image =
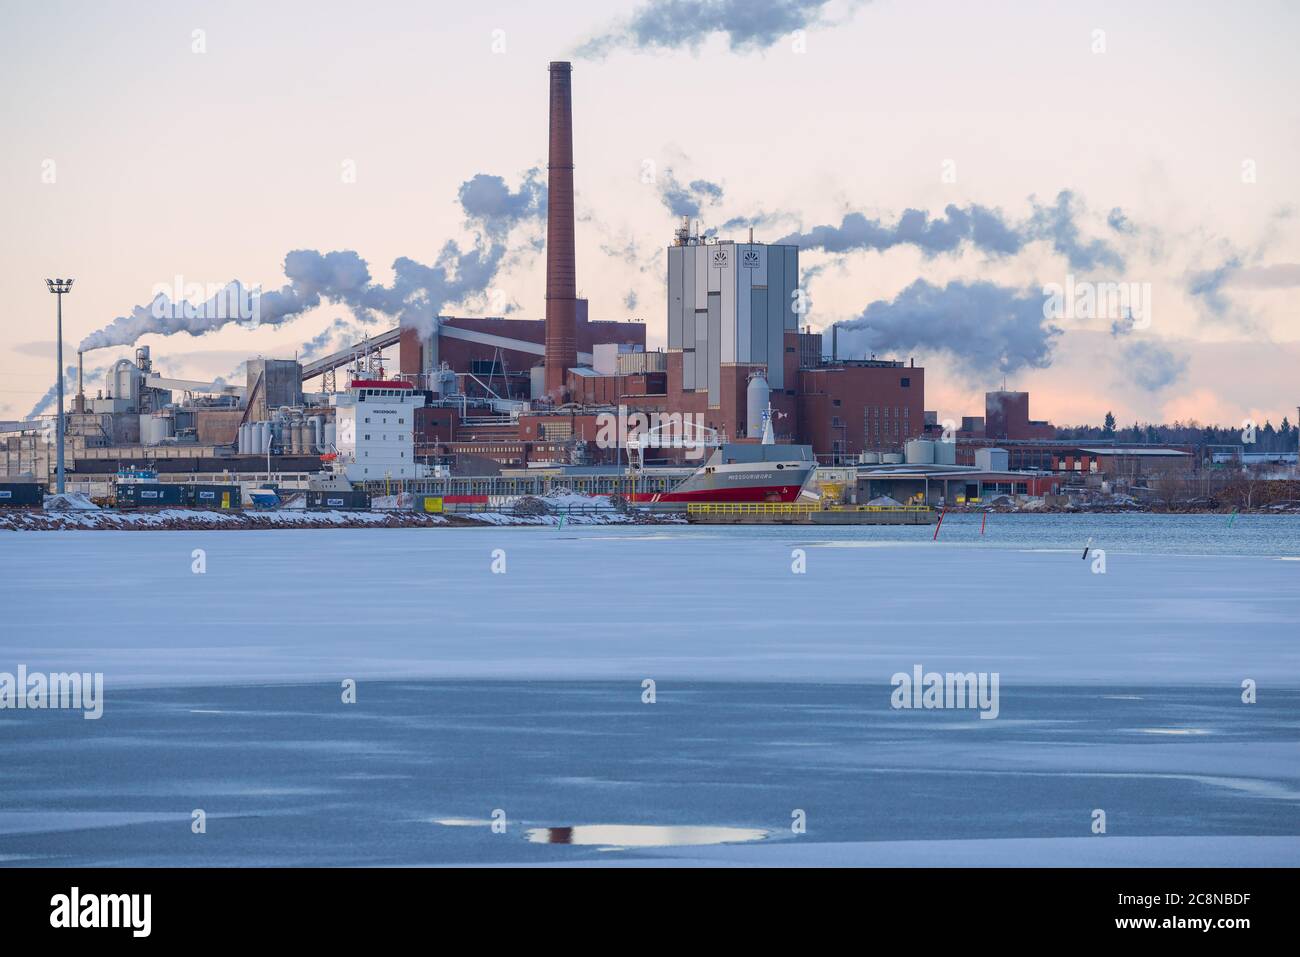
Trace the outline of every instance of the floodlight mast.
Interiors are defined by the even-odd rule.
[[[46,279],[48,290],[57,296],[56,317],[57,407],[56,414],[57,470],[56,491],[61,495],[65,489],[64,436],[65,435],[64,414],[64,378],[62,328],[62,296],[69,292],[74,280],[67,278]]]

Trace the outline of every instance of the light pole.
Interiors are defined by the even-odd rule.
[[[61,309],[62,295],[69,292],[74,280],[57,278],[46,280],[49,291],[57,296],[57,403],[56,435],[57,447],[57,494],[63,494],[65,489],[64,449],[64,371],[62,355],[62,326]]]

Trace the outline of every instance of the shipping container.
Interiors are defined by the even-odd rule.
[[[352,510],[365,510],[370,508],[369,494],[361,490],[339,491],[307,490],[307,509],[318,510],[329,509]]]
[[[242,504],[242,493],[239,485],[225,485],[195,484],[187,486],[188,498],[188,504],[201,508],[230,509],[240,509]]]
[[[20,482],[16,483],[0,483],[0,507],[24,507],[39,506],[43,504],[43,498],[46,491],[46,486],[33,482]]]
[[[157,483],[124,483],[116,485],[116,501],[119,507],[178,506],[188,504],[186,487],[179,484]]]

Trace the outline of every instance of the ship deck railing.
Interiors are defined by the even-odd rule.
[[[823,511],[884,513],[925,513],[933,510],[928,506],[906,505],[893,506],[847,505],[826,507],[818,503],[690,503],[687,507],[688,514],[804,514]]]

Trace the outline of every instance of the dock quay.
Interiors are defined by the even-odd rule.
[[[818,504],[790,503],[693,503],[687,506],[686,518],[689,523],[724,525],[750,524],[799,525],[932,525],[935,521],[935,510],[926,506],[856,506],[824,507]]]

